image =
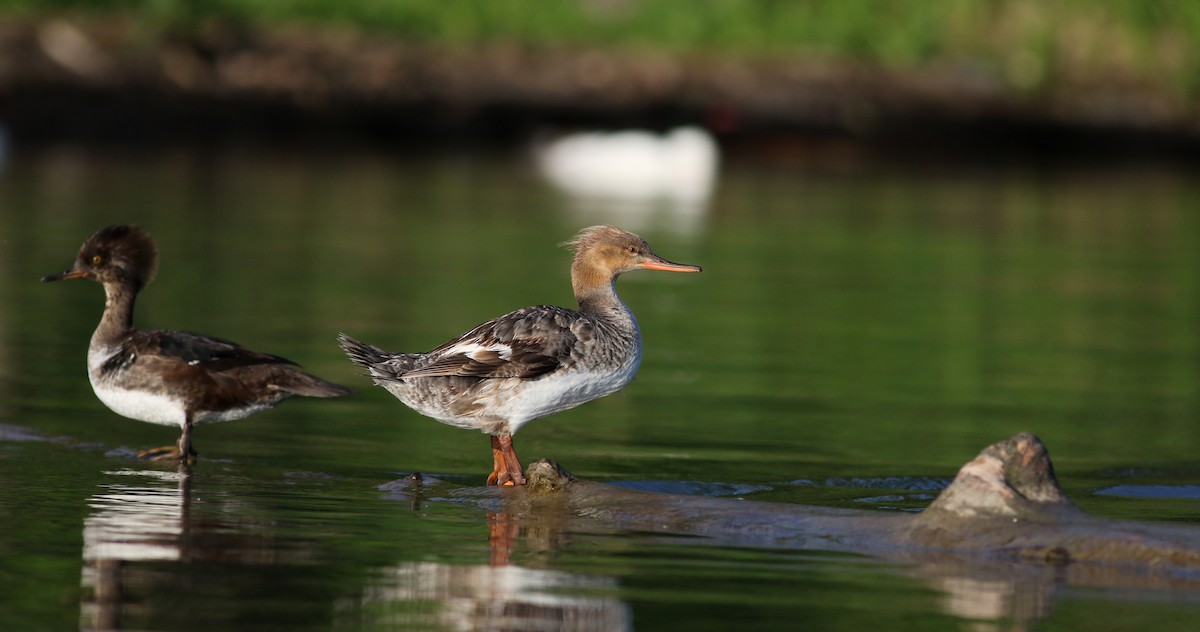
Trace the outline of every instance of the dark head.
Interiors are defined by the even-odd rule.
[[[147,233],[135,225],[113,225],[101,229],[87,239],[81,247],[73,267],[63,272],[43,277],[43,282],[86,278],[105,284],[131,285],[135,290],[140,290],[153,280],[157,266],[157,250],[153,241]]]

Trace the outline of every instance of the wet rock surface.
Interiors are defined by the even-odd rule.
[[[516,488],[464,487],[442,482],[433,489],[407,483],[411,501],[425,493],[429,502],[455,502],[480,506],[488,512],[490,566],[509,566],[515,551],[545,555],[570,548],[573,540],[608,533],[624,537],[654,538],[685,546],[727,546],[858,554],[888,565],[936,590],[947,612],[973,620],[1035,621],[1049,617],[1059,597],[1073,586],[1174,595],[1187,600],[1200,589],[1200,527],[1106,519],[1083,512],[1060,490],[1046,446],[1033,434],[1022,433],[989,446],[961,468],[955,480],[920,514],[830,508],[640,491],[578,479],[553,460],[543,459],[527,466],[528,485]]]
[[[953,483],[923,512],[915,515],[635,491],[575,478],[555,462],[543,459],[527,467],[528,486],[473,498],[493,510],[539,525],[607,527],[651,533],[702,536],[714,544],[857,552],[886,558],[926,560],[1034,562],[1056,567],[1086,562],[1076,574],[1113,580],[1111,575],[1096,569],[1107,568],[1118,574],[1133,568],[1139,576],[1165,575],[1200,589],[1200,527],[1106,519],[1083,512],[1060,490],[1046,446],[1033,434],[1022,433],[988,447],[961,468]]]

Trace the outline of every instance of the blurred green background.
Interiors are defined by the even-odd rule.
[[[1054,137],[1065,132],[1120,133],[1194,156],[1197,89],[1200,76],[1200,6],[1186,0],[943,1],[729,0],[578,0],[554,2],[393,0],[346,2],[303,0],[251,2],[8,0],[0,3],[0,49],[11,62],[0,66],[0,87],[9,120],[43,121],[42,125],[17,126],[13,134],[47,135],[81,129],[59,101],[73,94],[85,103],[101,94],[126,94],[90,105],[93,128],[142,102],[154,107],[139,123],[143,127],[165,118],[156,134],[203,121],[207,129],[227,129],[251,108],[257,115],[237,132],[281,126],[288,116],[303,117],[288,132],[314,127],[371,136],[415,137],[434,126],[441,134],[525,132],[541,123],[619,127],[634,123],[662,128],[683,122],[702,123],[732,141],[747,135],[832,133],[866,141],[901,136],[909,153],[979,135],[975,148],[986,155],[1020,137],[1027,152],[1065,151],[1081,139]],[[430,121],[424,126],[385,120],[406,110]],[[1131,151],[1128,137],[1107,150]],[[35,116],[24,103],[40,103]]]

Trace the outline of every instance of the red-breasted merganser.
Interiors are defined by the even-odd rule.
[[[368,375],[409,407],[440,422],[466,429],[477,429],[491,435],[494,467],[486,482],[490,485],[524,485],[523,471],[512,444],[512,436],[524,423],[618,391],[632,380],[640,366],[641,338],[636,318],[616,294],[615,283],[619,274],[640,268],[674,272],[700,272],[700,266],[673,263],[656,256],[643,238],[613,226],[596,226],[585,229],[565,245],[576,250],[570,272],[579,311],[546,305],[523,308],[482,324],[426,353],[390,353],[341,334],[338,341],[351,360],[368,371]]]
[[[328,398],[351,395],[353,390],[299,371],[296,364],[284,358],[252,351],[227,340],[182,331],[134,329],[132,324],[134,304],[139,291],[151,282],[157,269],[157,248],[147,233],[135,225],[116,225],[102,228],[83,243],[73,268],[41,278],[45,282],[73,279],[91,279],[102,284],[106,293],[106,307],[88,348],[88,375],[96,396],[113,411],[130,419],[183,428],[177,445],[141,451],[138,458],[194,460],[196,454],[191,441],[192,425],[238,419],[273,407],[292,395]]]

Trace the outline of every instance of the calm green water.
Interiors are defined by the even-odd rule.
[[[712,546],[635,532],[545,533],[452,501],[410,502],[388,487],[414,470],[464,485],[480,485],[490,468],[488,439],[419,417],[359,376],[333,342],[339,330],[392,350],[424,350],[492,316],[533,303],[571,304],[566,251],[554,246],[584,226],[605,221],[636,230],[668,259],[704,265],[702,275],[627,274],[618,287],[641,321],[646,348],[641,374],[624,392],[527,426],[516,439],[524,461],[552,456],[577,475],[658,490],[895,511],[923,507],[957,468],[989,443],[1028,429],[1048,443],[1064,488],[1087,510],[1109,516],[1200,523],[1200,180],[1174,169],[923,171],[896,167],[825,171],[728,160],[714,198],[702,210],[663,203],[636,208],[574,202],[545,183],[521,155],[474,153],[402,158],[347,151],[288,154],[249,150],[121,152],[66,147],[14,152],[0,176],[0,619],[3,628],[258,629],[498,628],[571,629],[969,628],[1190,629],[1200,614],[1200,594],[1180,588],[1117,589],[1055,582],[1030,594],[1015,580],[887,563],[861,556]],[[103,224],[136,221],[156,236],[162,255],[159,277],[138,302],[137,325],[202,331],[294,359],[319,375],[363,389],[345,401],[297,400],[240,422],[200,427],[194,439],[203,459],[187,480],[168,467],[132,461],[132,450],[174,441],[173,430],[119,418],[94,399],[84,372],[85,347],[103,306],[102,290],[92,283],[38,284],[41,275],[66,269],[83,239]]]

